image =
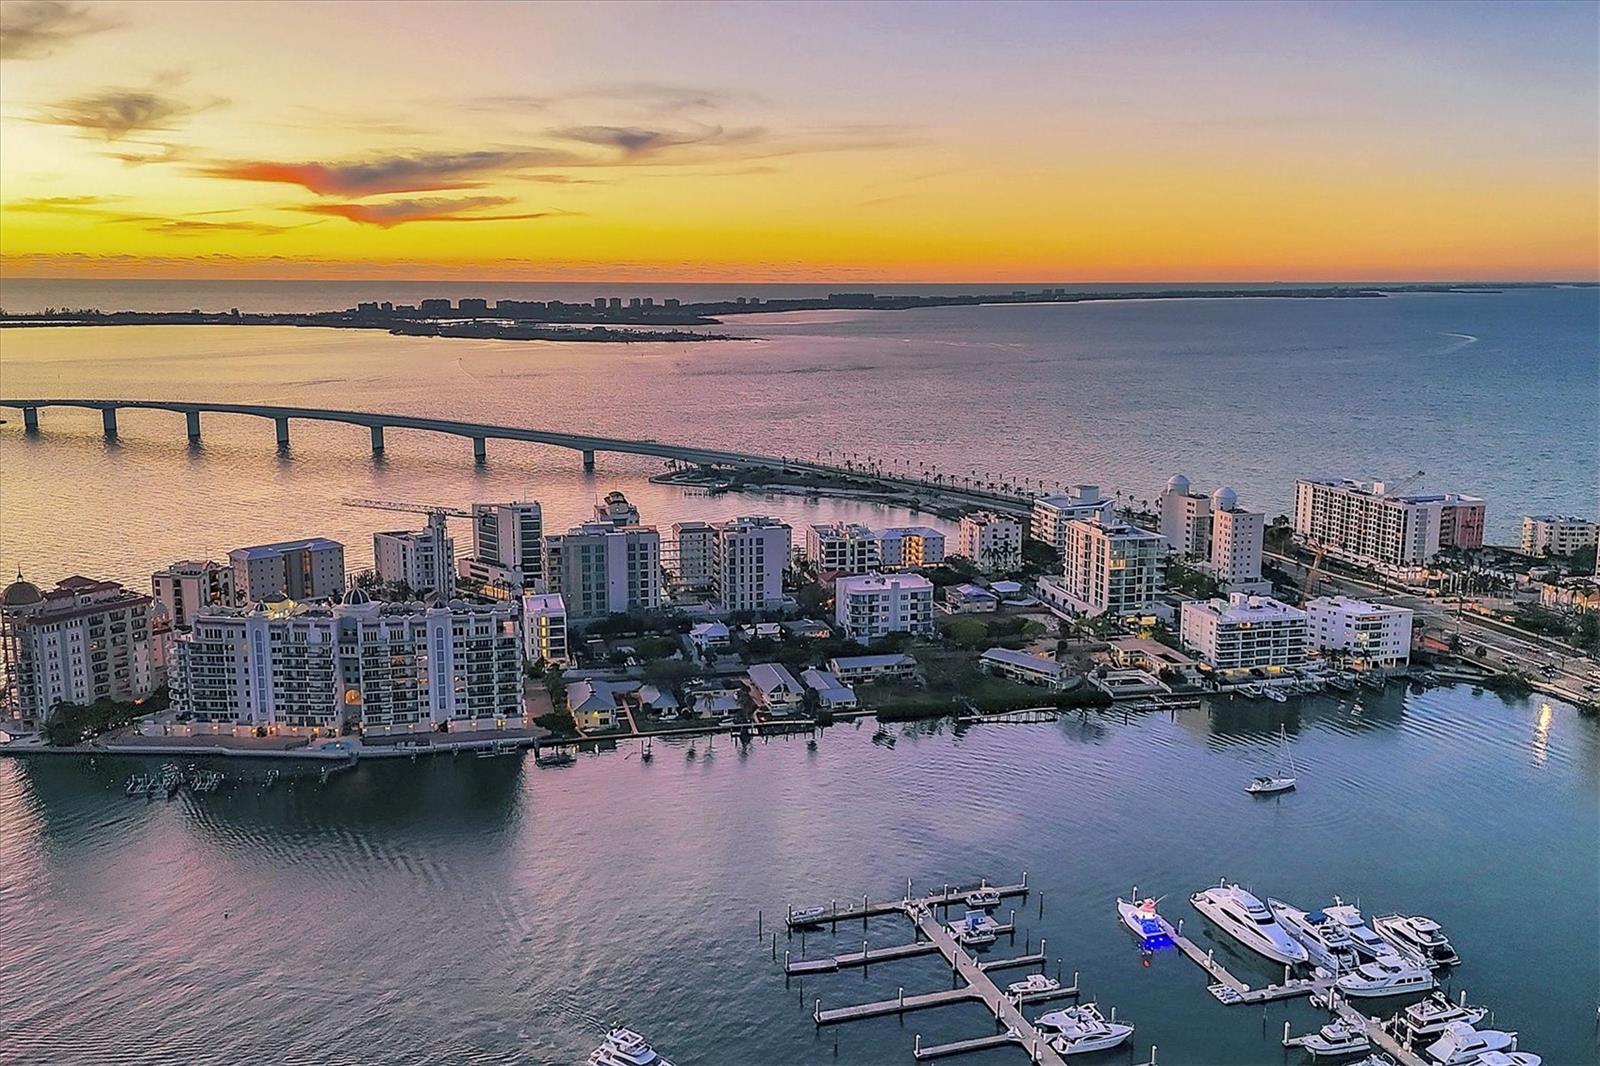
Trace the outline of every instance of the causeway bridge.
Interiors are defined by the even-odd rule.
[[[804,474],[866,478],[907,493],[921,493],[1013,513],[1027,513],[1033,498],[1014,486],[964,484],[957,478],[934,480],[859,466],[848,467],[794,457],[777,457],[664,442],[652,439],[630,439],[390,413],[239,403],[127,399],[0,399],[0,409],[21,410],[26,433],[40,433],[40,411],[49,407],[99,410],[106,438],[117,438],[119,411],[150,410],[184,415],[189,442],[200,443],[203,414],[254,416],[274,422],[278,449],[289,447],[291,420],[342,423],[369,428],[373,455],[384,454],[386,429],[414,430],[452,435],[470,440],[475,462],[486,463],[488,440],[506,440],[565,448],[581,453],[584,469],[593,470],[597,453],[644,455],[700,466],[730,469],[764,468]]]

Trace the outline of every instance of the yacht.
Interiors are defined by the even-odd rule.
[[[1542,1058],[1535,1054],[1517,1051],[1508,1052],[1490,1051],[1480,1055],[1473,1061],[1472,1066],[1541,1066]]]
[[[795,927],[816,925],[821,924],[828,912],[826,908],[816,906],[793,910],[789,914],[788,924]]]
[[[1429,967],[1417,960],[1396,955],[1365,962],[1336,979],[1335,986],[1341,993],[1350,998],[1395,996],[1435,989],[1436,982]]]
[[[1299,1047],[1315,1058],[1344,1056],[1370,1051],[1370,1043],[1363,1028],[1343,1018],[1338,1018],[1324,1025],[1316,1032],[1285,1039],[1283,1043],[1285,1047]]]
[[[1359,961],[1369,961],[1402,954],[1396,947],[1371,929],[1356,906],[1345,904],[1335,895],[1333,906],[1323,908],[1323,913],[1345,926]]]
[[[986,946],[994,943],[996,939],[995,928],[997,924],[986,912],[979,910],[968,910],[960,922],[947,925],[948,933],[962,945],[968,947]]]
[[[1497,1030],[1478,1030],[1462,1021],[1449,1024],[1439,1039],[1425,1048],[1423,1054],[1426,1061],[1443,1066],[1473,1066],[1487,1053],[1501,1053],[1515,1050],[1517,1033]]]
[[[1280,752],[1282,763],[1276,776],[1258,776],[1248,783],[1245,790],[1254,795],[1270,795],[1293,790],[1297,783],[1296,771],[1291,753],[1288,749],[1285,730],[1280,726]]]
[[[999,906],[1001,902],[1001,896],[997,889],[986,885],[969,892],[965,897],[965,903],[969,909],[988,910]]]
[[[1026,996],[1059,991],[1061,987],[1060,982],[1043,974],[1035,973],[1024,980],[1010,983],[1008,987],[1009,994],[1015,996]]]
[[[1345,925],[1322,910],[1301,911],[1284,902],[1268,897],[1267,904],[1272,914],[1307,951],[1311,963],[1335,975],[1355,968],[1359,963],[1354,944]]]
[[[1459,956],[1437,922],[1422,916],[1405,916],[1396,914],[1374,918],[1372,925],[1377,933],[1398,947],[1419,954],[1433,967],[1447,967],[1460,962]]]
[[[1453,1003],[1441,992],[1435,992],[1426,999],[1408,1006],[1394,1018],[1393,1026],[1396,1036],[1404,1042],[1416,1045],[1430,1043],[1438,1038],[1451,1023],[1460,1022],[1475,1026],[1488,1012],[1484,1007],[1468,1007],[1465,1002]]]
[[[1117,910],[1125,926],[1140,938],[1142,947],[1149,948],[1169,946],[1172,942],[1157,911],[1157,899],[1147,898],[1136,904],[1130,901],[1125,901],[1118,897]]]
[[[1035,1026],[1049,1035],[1048,1045],[1058,1054],[1065,1056],[1111,1049],[1127,1041],[1134,1031],[1134,1025],[1119,1022],[1109,1020],[1101,1015],[1095,1004],[1090,1003],[1044,1014],[1034,1022]]]
[[[1289,964],[1308,962],[1308,951],[1281,926],[1262,902],[1240,886],[1222,881],[1218,886],[1190,896],[1192,905],[1203,915],[1251,949],[1274,961]]]
[[[590,1066],[673,1066],[670,1061],[658,1054],[644,1038],[632,1030],[620,1027],[610,1031],[602,1042],[591,1054],[588,1061]]]

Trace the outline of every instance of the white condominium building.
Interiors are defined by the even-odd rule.
[[[557,594],[530,594],[522,597],[523,613],[524,653],[526,660],[564,666],[570,661],[567,628],[566,608],[561,596]]]
[[[933,631],[933,583],[923,576],[903,573],[885,575],[873,573],[838,577],[835,582],[835,620],[849,639],[863,643],[895,633],[927,634]]]
[[[1325,548],[1330,555],[1363,564],[1406,568],[1431,561],[1444,548],[1481,548],[1485,513],[1483,500],[1458,494],[1401,496],[1389,494],[1382,482],[1298,480],[1296,487],[1294,531],[1303,542]]]
[[[1225,588],[1252,585],[1261,581],[1261,567],[1265,522],[1264,513],[1246,510],[1238,505],[1236,492],[1227,486],[1216,490],[1210,502],[1210,531],[1209,570]]]
[[[380,603],[353,589],[348,602],[332,606],[210,608],[197,615],[192,630],[178,639],[171,683],[173,706],[191,716],[199,729],[230,732],[336,733],[349,726],[373,734],[497,728],[521,717],[521,656],[515,604],[503,601],[488,606],[455,601],[429,607],[419,603]]]
[[[453,539],[448,535],[446,515],[436,512],[429,515],[426,527],[420,531],[395,531],[374,533],[374,557],[377,576],[384,583],[402,586],[413,594],[449,599],[454,593],[456,572]]]
[[[885,568],[914,568],[938,565],[945,558],[945,534],[939,530],[924,526],[888,528],[879,533],[881,565]]]
[[[1159,499],[1160,531],[1167,541],[1171,552],[1189,560],[1207,560],[1210,556],[1210,546],[1212,498],[1203,494],[1191,491],[1189,479],[1180,473],[1170,478]]]
[[[234,574],[230,566],[212,561],[180,561],[152,575],[152,592],[155,600],[164,605],[172,626],[179,630],[187,629],[195,612],[201,607],[223,605],[230,606],[235,603]]]
[[[576,527],[563,534],[545,538],[545,578],[549,592],[561,594],[571,619],[593,619],[615,613],[656,610],[661,604],[660,536],[654,527],[593,522]]]
[[[603,500],[596,503],[594,508],[595,522],[609,524],[616,527],[637,526],[641,524],[641,516],[637,507],[630,502],[621,491],[611,491]]]
[[[153,598],[127,589],[118,583],[75,576],[63,580],[53,589],[42,591],[19,576],[0,593],[0,663],[4,668],[4,705],[0,707],[0,722],[42,723],[59,703],[88,704],[103,698],[127,702],[144,697],[164,682],[151,624]]]
[[[860,524],[839,522],[834,524],[814,525],[807,530],[806,557],[820,573],[858,574],[877,569],[882,565],[882,546],[877,536],[870,528]]]
[[[345,583],[344,548],[339,542],[322,537],[235,549],[229,553],[237,602],[244,604],[288,599],[299,600],[331,598],[342,594]]]
[[[1062,589],[1072,612],[1092,616],[1108,613],[1117,618],[1144,613],[1151,607],[1158,589],[1159,560],[1166,554],[1166,541],[1161,535],[1125,524],[1083,520],[1067,522],[1064,533]]]
[[[1522,519],[1521,549],[1524,554],[1532,556],[1568,556],[1586,548],[1595,546],[1600,538],[1600,526],[1592,521],[1572,516],[1556,515],[1527,515]]]
[[[963,515],[960,521],[958,534],[959,554],[969,560],[983,573],[1007,573],[1022,569],[1023,526],[1017,518],[990,511],[979,511]]]
[[[479,503],[472,506],[473,546],[471,556],[461,560],[459,573],[511,596],[543,587],[543,529],[541,504],[536,501],[514,501],[505,503]]]
[[[1033,539],[1049,544],[1058,552],[1065,551],[1067,536],[1066,525],[1073,521],[1094,519],[1098,516],[1104,524],[1110,525],[1116,522],[1113,500],[1102,496],[1096,485],[1078,485],[1067,495],[1041,498],[1034,501],[1031,517],[1031,532]]]
[[[1269,597],[1233,593],[1227,598],[1183,603],[1180,618],[1180,641],[1219,674],[1227,676],[1258,670],[1272,674],[1302,666],[1307,658],[1307,613]]]
[[[1412,610],[1403,607],[1378,605],[1344,596],[1314,598],[1304,605],[1311,644],[1319,651],[1337,653],[1345,657],[1347,664],[1357,669],[1391,669],[1405,667],[1409,662],[1413,616]]]
[[[766,516],[746,516],[716,526],[711,566],[710,585],[718,603],[724,611],[757,611],[777,606],[783,601],[783,577],[791,557],[792,531],[786,523]]]
[[[702,521],[676,522],[671,529],[676,547],[676,556],[668,568],[679,586],[690,589],[705,589],[711,586],[712,558],[716,541],[716,527]]]

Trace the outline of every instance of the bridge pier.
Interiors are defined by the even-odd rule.
[[[371,447],[374,455],[380,455],[385,451],[384,432],[384,427],[381,425],[375,425],[371,427]]]
[[[190,443],[195,444],[200,442],[201,434],[200,412],[196,410],[186,412],[187,437]]]
[[[481,465],[486,464],[486,440],[484,437],[476,436],[472,438],[473,446],[474,460],[476,464]]]
[[[23,419],[25,432],[32,434],[39,433],[38,407],[23,407]]]
[[[583,469],[587,472],[592,472],[595,467],[595,452],[591,449],[586,449],[582,451]]]
[[[113,407],[102,408],[102,416],[104,435],[108,438],[114,439],[118,436],[117,423],[117,409]]]
[[[289,430],[289,419],[286,417],[275,417],[276,434],[277,446],[281,449],[286,449],[289,445],[290,441]]]

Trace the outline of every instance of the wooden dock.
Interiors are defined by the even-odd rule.
[[[834,972],[844,969],[868,967],[872,964],[939,953],[938,946],[926,941],[874,949],[868,949],[815,960],[789,960],[786,952],[785,969],[787,975],[797,975]]]
[[[1019,883],[1007,885],[991,885],[985,881],[978,884],[963,886],[945,885],[939,890],[914,899],[911,894],[911,882],[907,882],[907,895],[900,900],[872,902],[864,895],[860,904],[848,903],[841,906],[840,901],[832,899],[821,916],[796,919],[796,909],[791,906],[786,909],[786,925],[792,929],[834,926],[843,921],[864,920],[873,917],[905,913],[909,904],[915,902],[937,907],[964,906],[968,895],[980,889],[991,889],[1002,898],[1025,897],[1029,891],[1026,871]]]
[[[1204,951],[1165,919],[1157,917],[1162,929],[1179,951],[1204,970],[1214,980],[1211,989],[1214,996],[1226,1005],[1245,1004],[1257,1004],[1309,995],[1326,990],[1327,984],[1307,979],[1286,977],[1284,983],[1253,988],[1232,973],[1221,963],[1215,959],[1214,951]]]

